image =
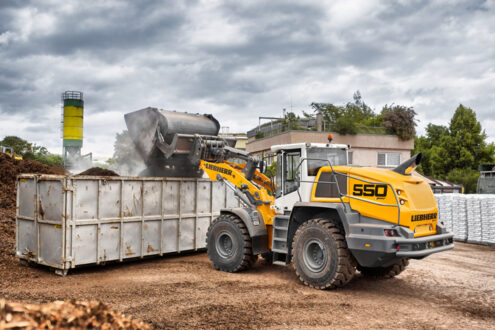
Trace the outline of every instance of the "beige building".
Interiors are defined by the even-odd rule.
[[[341,135],[336,133],[332,133],[333,139],[332,143],[350,145],[349,159],[349,163],[354,165],[386,167],[393,167],[410,158],[410,154],[414,146],[414,139],[403,141],[394,135],[369,134]],[[263,138],[257,138],[253,136],[248,137],[246,147],[246,151],[254,155],[265,158],[269,165],[274,160],[274,156],[270,150],[272,145],[297,143],[305,142],[322,143],[328,143],[328,132],[308,131],[298,130],[291,130]]]

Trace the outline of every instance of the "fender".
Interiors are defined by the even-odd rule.
[[[306,221],[315,217],[328,216],[341,223],[346,233],[349,231],[349,222],[346,213],[342,204],[340,203],[314,202],[296,202],[294,205],[290,215],[288,232],[287,243],[289,251],[288,258],[290,258],[293,238],[299,226]]]
[[[342,204],[340,203],[314,202],[296,202],[293,207],[290,218],[290,224],[297,222],[301,223],[315,215],[323,212],[326,210],[332,210],[338,218],[334,220],[339,220],[342,224],[346,233],[348,232],[349,228],[349,222],[347,218],[347,215]]]
[[[221,209],[220,214],[231,214],[236,216],[242,220],[244,224],[247,228],[252,241],[252,246],[253,254],[256,255],[267,252],[269,252],[268,245],[268,238],[266,226],[263,220],[261,215],[258,211],[247,208],[229,208],[227,209]]]

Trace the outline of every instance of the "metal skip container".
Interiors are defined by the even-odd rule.
[[[23,262],[31,262],[54,268],[59,275],[66,275],[69,269],[82,265],[97,264],[113,261],[123,261],[150,256],[161,256],[165,254],[199,250],[206,248],[206,232],[211,221],[218,216],[222,207],[239,207],[239,202],[231,190],[221,183],[205,179],[187,178],[121,177],[34,175],[24,174],[17,177],[16,255]]]

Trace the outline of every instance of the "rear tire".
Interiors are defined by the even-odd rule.
[[[317,289],[331,289],[344,286],[354,277],[356,262],[347,247],[343,230],[338,225],[327,219],[314,219],[306,222],[299,227],[294,237],[292,247],[292,258],[293,266],[299,278],[304,284]]]
[[[223,214],[214,220],[208,228],[207,237],[207,253],[215,268],[222,271],[229,272],[237,272],[251,268],[257,259],[257,255],[253,255],[252,250],[252,243],[247,229],[241,219],[234,215],[228,214]]]
[[[387,267],[366,267],[358,266],[358,270],[360,271],[362,275],[369,278],[380,279],[389,279],[394,277],[398,275],[406,269],[409,264],[409,260],[406,258],[402,258],[392,265]]]

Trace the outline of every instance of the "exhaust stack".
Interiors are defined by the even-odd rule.
[[[410,175],[412,171],[414,171],[420,163],[422,158],[422,153],[418,153],[409,159],[399,165],[395,168],[394,167],[393,171],[403,175]]]

